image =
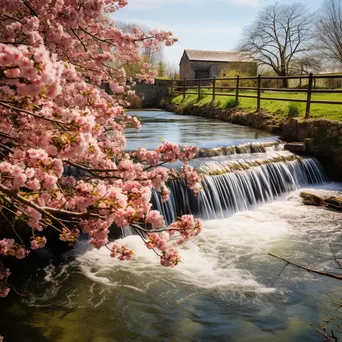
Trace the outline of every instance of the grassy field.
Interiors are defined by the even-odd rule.
[[[288,101],[262,100],[261,103],[261,108],[282,117],[304,117],[306,103],[301,103]],[[216,96],[214,103],[212,103],[212,97],[209,91],[203,89],[201,98],[198,102],[198,95],[187,95],[184,100],[182,94],[173,99],[173,103],[191,104],[195,104],[202,106],[210,104],[213,106],[220,108],[230,108],[234,107],[235,97],[225,96]],[[311,118],[324,118],[342,121],[342,105],[315,104],[311,104]],[[264,97],[298,99],[306,100],[306,93],[301,93],[291,92],[286,93],[274,92],[265,92],[260,96]],[[342,101],[342,93],[333,94],[319,93],[312,93],[312,100]],[[238,107],[246,111],[256,111],[256,99],[250,98],[239,98],[239,103]],[[257,93],[249,91],[251,92],[240,92],[240,94],[253,95]],[[234,95],[234,91],[228,94]]]

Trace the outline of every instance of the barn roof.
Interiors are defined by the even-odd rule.
[[[202,61],[225,62],[248,62],[252,60],[248,58],[247,58],[245,54],[238,52],[220,51],[198,50],[189,50],[187,49],[183,52],[187,54],[189,60],[194,61]]]

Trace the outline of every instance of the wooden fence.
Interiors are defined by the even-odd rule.
[[[327,104],[342,105],[342,96],[340,101],[312,100],[312,93],[342,93],[342,89],[315,89],[316,80],[327,79],[342,80],[342,75],[318,75],[308,74],[310,75],[290,76],[264,76],[260,75],[256,77],[242,77],[238,76],[234,78],[213,78],[191,79],[171,80],[171,96],[176,96],[182,94],[184,99],[186,95],[198,95],[198,100],[203,95],[211,95],[214,102],[216,96],[229,96],[235,98],[235,107],[239,102],[239,98],[256,98],[256,110],[260,112],[262,100],[283,101],[306,103],[305,118],[310,118],[310,110],[311,104]],[[307,81],[307,86],[304,88],[275,88],[262,86],[263,80],[272,80],[287,81],[292,80]],[[276,97],[267,97],[267,92],[299,92],[306,93],[306,99],[299,99]],[[253,87],[245,87],[240,84],[244,81],[252,81],[257,85]],[[235,86],[224,86],[217,83],[219,81],[226,81],[235,82]],[[244,91],[256,91],[256,94],[241,94],[242,89]],[[206,89],[207,93],[201,91]],[[227,90],[232,92],[221,92]]]

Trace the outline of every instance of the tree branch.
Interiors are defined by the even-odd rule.
[[[307,267],[297,264],[286,259],[282,257],[272,253],[268,253],[268,255],[284,261],[287,263],[310,272],[326,276],[337,279],[342,280],[342,275],[338,275],[323,271],[311,269]]]
[[[44,117],[29,111],[19,108],[9,105],[1,100],[0,101],[0,105],[7,108],[15,111],[24,113],[32,116],[38,119],[44,120],[49,122],[58,124],[63,125],[68,125],[70,124],[61,121]]]

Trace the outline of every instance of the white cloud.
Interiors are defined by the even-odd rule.
[[[258,0],[231,0],[231,3],[234,5],[244,5],[252,7],[257,7],[261,5],[260,1]]]
[[[190,5],[188,4],[197,5],[204,5],[206,1],[202,0],[129,0],[127,8],[134,9],[139,9],[152,8],[161,7],[169,4]],[[240,6],[258,7],[272,0],[212,0],[212,2],[220,2],[229,3],[233,5]]]
[[[133,9],[152,8],[159,7],[163,6],[167,4],[176,4],[174,3],[183,4],[196,3],[196,0],[129,0],[129,4],[128,2],[127,8]]]

